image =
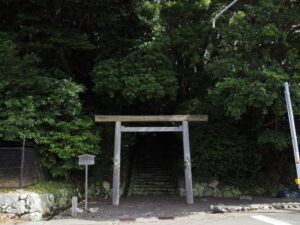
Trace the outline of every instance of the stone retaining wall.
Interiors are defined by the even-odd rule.
[[[214,179],[216,180],[212,180],[209,182],[194,182],[193,187],[193,192],[194,196],[201,197],[226,197],[224,198],[239,197],[244,195],[248,195],[250,193],[244,193],[238,188],[233,186],[225,185],[220,185],[218,180]],[[185,189],[184,182],[182,181],[178,183],[178,187],[180,196],[185,196]],[[257,195],[261,195],[264,191],[264,190],[257,189],[253,194]]]
[[[40,194],[32,192],[8,193],[4,194],[0,194],[0,213],[4,213],[8,215],[9,218],[14,218],[18,219],[19,218],[23,220],[31,220],[35,221],[45,219],[43,218],[48,218],[56,214],[60,210],[64,209],[70,206],[72,192],[65,189],[61,189],[63,190],[59,190],[58,194],[50,194],[52,193],[45,194]]]

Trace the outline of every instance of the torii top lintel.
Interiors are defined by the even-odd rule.
[[[208,121],[208,115],[96,115],[95,117],[95,121],[98,122],[114,122],[118,121],[123,122],[166,122],[171,121],[169,122],[182,121]]]

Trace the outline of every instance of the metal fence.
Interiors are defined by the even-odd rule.
[[[0,147],[0,188],[22,188],[29,185],[35,183],[37,176],[37,169],[36,165],[37,156],[34,149],[28,147],[22,148],[24,147]]]

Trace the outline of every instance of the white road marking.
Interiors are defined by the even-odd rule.
[[[258,216],[250,216],[253,218],[267,223],[275,225],[292,225],[289,223],[283,222],[279,220],[275,219],[265,216],[261,215],[256,215]]]

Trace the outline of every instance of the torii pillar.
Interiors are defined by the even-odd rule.
[[[190,149],[189,134],[188,121],[208,121],[208,115],[168,115],[146,116],[115,116],[95,115],[95,122],[115,122],[115,132],[114,151],[113,172],[113,176],[112,205],[119,205],[120,191],[120,173],[121,151],[121,133],[124,132],[182,132],[183,138],[184,161],[185,175],[185,179],[186,201],[187,204],[193,204],[193,190],[192,181],[191,162]],[[121,126],[121,122],[182,122],[182,125],[177,127],[129,127]]]

